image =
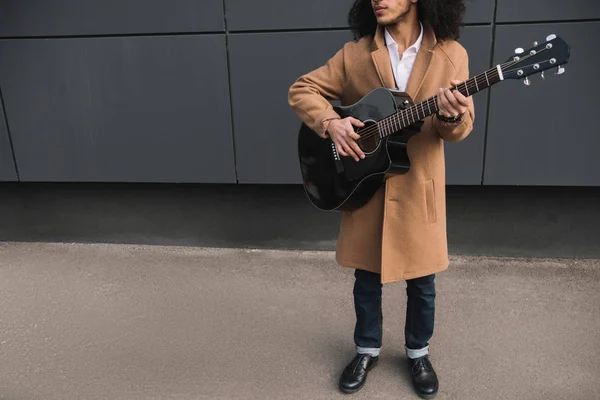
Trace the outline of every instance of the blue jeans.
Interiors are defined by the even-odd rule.
[[[353,291],[356,316],[356,323],[354,335],[355,344],[359,347],[368,348],[380,348],[382,344],[382,287],[380,275],[372,272],[356,269],[355,274],[355,282]],[[407,287],[407,303],[405,327],[405,348],[416,350],[426,348],[433,334],[435,311],[435,274],[406,281]]]

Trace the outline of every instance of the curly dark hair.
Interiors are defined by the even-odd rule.
[[[432,28],[438,40],[458,39],[460,35],[460,30],[465,12],[465,7],[464,0],[419,0],[417,3],[417,10],[419,18],[422,22],[429,24]],[[366,36],[373,35],[377,27],[377,21],[371,5],[371,0],[356,0],[348,14],[348,22],[356,40]]]

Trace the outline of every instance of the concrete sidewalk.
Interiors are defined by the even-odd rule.
[[[414,399],[403,353],[404,286],[402,282],[384,286],[384,347],[379,366],[371,372],[365,389],[351,397],[337,393],[338,374],[353,355],[352,271],[335,266],[333,253],[203,249],[198,248],[27,243],[0,243],[0,400],[101,399]],[[600,261],[474,258],[454,257],[449,270],[438,276],[437,321],[431,356],[440,377],[441,391],[436,399],[508,399],[600,399]]]

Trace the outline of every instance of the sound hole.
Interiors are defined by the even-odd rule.
[[[380,143],[379,129],[374,121],[365,121],[365,126],[359,129],[357,132],[361,137],[357,142],[362,150],[366,153],[371,153],[375,151],[378,147]]]

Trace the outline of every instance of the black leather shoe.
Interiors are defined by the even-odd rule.
[[[378,357],[373,357],[366,354],[357,354],[351,362],[347,365],[342,374],[339,384],[340,390],[345,393],[354,393],[360,390],[364,386],[368,373],[376,364],[378,360]]]
[[[412,381],[413,387],[416,392],[421,398],[430,399],[434,397],[437,394],[439,386],[437,376],[429,359],[428,355],[422,357],[408,360],[412,370]]]

